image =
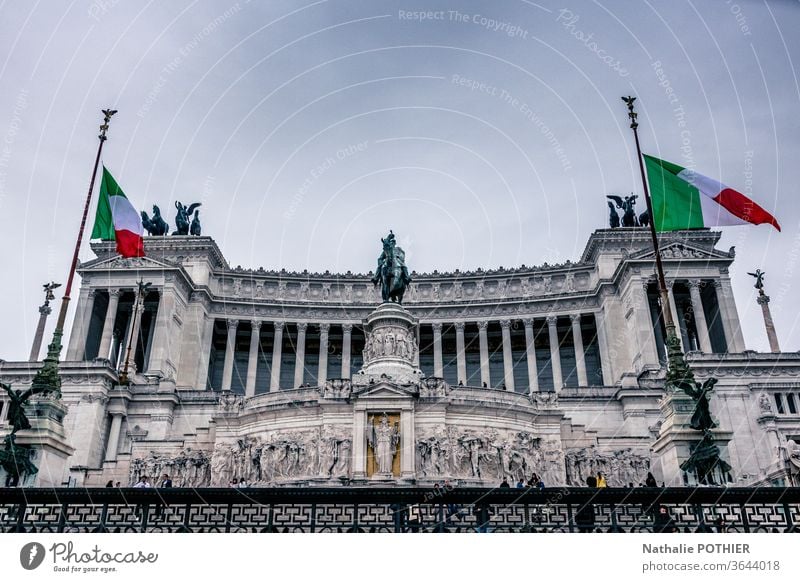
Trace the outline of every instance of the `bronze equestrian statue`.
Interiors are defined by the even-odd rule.
[[[141,211],[142,223],[143,228],[147,231],[150,236],[163,236],[168,234],[169,228],[168,223],[162,218],[160,209],[157,205],[153,205],[152,209],[153,213],[153,217],[151,219],[145,211]]]
[[[375,286],[381,282],[381,293],[383,302],[395,302],[402,305],[404,293],[412,281],[405,263],[405,254],[401,247],[396,246],[395,234],[390,230],[389,236],[381,239],[383,246],[383,251],[379,257],[375,274],[371,280]]]

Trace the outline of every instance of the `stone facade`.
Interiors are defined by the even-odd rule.
[[[639,484],[650,470],[661,483],[692,483],[679,469],[697,438],[686,426],[686,402],[663,391],[664,332],[659,317],[649,233],[645,228],[594,231],[577,263],[445,273],[415,273],[403,306],[382,304],[368,274],[299,273],[230,267],[211,237],[146,237],[146,257],[127,260],[116,255],[111,243],[92,244],[96,258],[79,266],[82,284],[62,368],[65,441],[69,442],[52,483],[99,485],[111,479],[129,483],[143,474],[169,473],[178,486],[226,485],[233,478],[260,485],[374,483],[375,419],[386,414],[393,433],[391,481],[399,485],[447,480],[476,485],[494,485],[539,474],[547,485],[577,485],[600,470],[611,485]],[[670,309],[679,325],[681,340],[699,379],[712,374],[719,379],[711,402],[720,445],[737,484],[789,484],[797,475],[800,432],[800,353],[759,354],[745,349],[728,271],[735,253],[715,248],[720,234],[701,230],[662,236],[662,257],[670,287]],[[30,383],[39,363],[0,361],[0,380],[22,387]],[[137,280],[153,283],[137,318],[131,317]],[[129,387],[116,384],[128,352],[133,373]]]

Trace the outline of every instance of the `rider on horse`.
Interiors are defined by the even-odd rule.
[[[393,301],[401,303],[406,288],[412,281],[405,263],[405,254],[402,248],[396,246],[395,236],[391,230],[389,234],[384,240],[382,237],[383,250],[378,260],[376,271],[372,281],[376,286],[380,281],[382,285],[382,298],[384,302]]]

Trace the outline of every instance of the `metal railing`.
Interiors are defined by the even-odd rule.
[[[35,488],[0,488],[0,530],[4,532],[349,532],[672,532],[797,532],[800,521],[800,488],[553,488],[537,489],[311,487],[303,488],[192,489],[80,488],[41,489]]]

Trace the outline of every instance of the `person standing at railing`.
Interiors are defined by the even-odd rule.
[[[164,474],[158,484],[158,488],[172,488],[172,481],[168,474]],[[155,509],[155,519],[161,519],[164,506],[165,505],[161,503],[157,503]]]

